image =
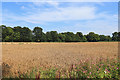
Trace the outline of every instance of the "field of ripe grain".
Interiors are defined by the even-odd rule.
[[[3,69],[5,70],[3,73],[3,75],[8,75],[10,74],[15,75],[19,72],[23,73],[30,70],[34,67],[41,67],[45,68],[52,67],[66,68],[70,65],[79,63],[80,60],[90,59],[91,60],[96,60],[96,58],[101,57],[109,58],[113,57],[117,57],[118,53],[118,42],[89,42],[71,43],[18,43],[20,42],[16,43],[15,42],[13,43],[2,43],[2,51]]]

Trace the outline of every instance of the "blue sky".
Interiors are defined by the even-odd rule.
[[[94,32],[99,34],[110,35],[111,35],[112,32],[117,31],[118,31],[118,2],[3,2],[2,5],[2,24],[13,27],[16,26],[20,26],[24,27],[25,26],[30,28],[31,29],[32,29],[37,26],[42,27],[44,32],[51,31],[65,32],[68,31],[76,33],[77,32],[83,32],[83,34],[86,34],[90,32]]]

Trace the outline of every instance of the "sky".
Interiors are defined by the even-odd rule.
[[[118,31],[118,2],[55,2],[49,1],[51,2],[2,2],[2,24],[8,26],[14,27],[17,26],[28,27],[32,30],[33,28],[38,26],[42,28],[43,28],[43,32],[52,31],[65,32],[74,32],[74,33],[78,32],[82,32],[83,34],[87,34],[90,32],[94,32],[98,34],[111,35],[113,32]]]

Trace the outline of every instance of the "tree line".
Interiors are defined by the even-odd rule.
[[[13,27],[8,27],[5,25],[0,25],[0,30],[1,28],[0,32],[1,36],[0,34],[1,41],[6,42],[91,42],[106,41],[120,41],[120,36],[119,38],[120,32],[116,32],[112,33],[112,37],[110,36],[100,35],[93,32],[89,32],[89,34],[85,35],[84,36],[82,32],[78,32],[74,34],[73,32],[69,32],[59,33],[56,31],[51,31],[44,33],[42,28],[40,27],[36,27],[32,30],[31,30],[27,27],[15,26],[17,27],[11,28]]]

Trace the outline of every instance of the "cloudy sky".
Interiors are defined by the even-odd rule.
[[[51,31],[65,32],[68,31],[76,33],[77,32],[82,32],[85,34],[89,33],[90,32],[94,32],[99,34],[110,35],[111,35],[111,33],[118,30],[118,19],[117,21],[118,15],[118,2],[3,2],[2,5],[2,24],[13,27],[16,26],[20,26],[24,27],[25,26],[30,28],[31,29],[32,29],[37,26],[42,27],[44,32]]]

